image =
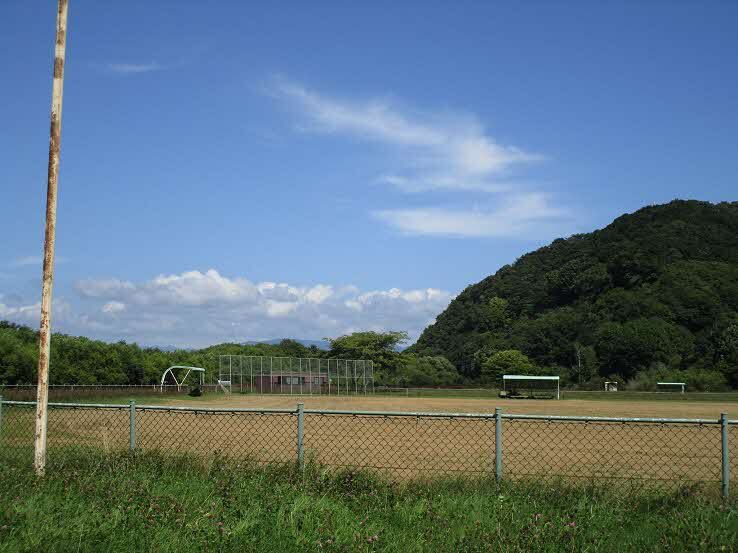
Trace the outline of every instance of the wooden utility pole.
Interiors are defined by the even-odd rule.
[[[45,471],[46,453],[47,419],[50,346],[51,330],[52,291],[53,277],[58,174],[60,153],[63,85],[68,5],[68,0],[58,0],[55,51],[55,57],[53,67],[53,83],[47,187],[46,219],[43,268],[41,315],[39,335],[39,349],[37,403],[35,431],[34,467],[38,476],[43,476]]]

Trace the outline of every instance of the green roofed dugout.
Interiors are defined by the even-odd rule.
[[[503,375],[503,391],[513,393],[523,390],[530,391],[532,395],[536,391],[545,391],[555,392],[556,399],[560,399],[560,376],[540,376],[518,375]]]

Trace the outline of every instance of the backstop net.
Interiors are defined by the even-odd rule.
[[[241,393],[311,395],[341,395],[374,394],[374,369],[372,360],[363,360],[279,357],[229,355],[220,355],[219,360],[219,386],[228,392]]]

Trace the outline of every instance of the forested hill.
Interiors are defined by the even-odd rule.
[[[604,229],[559,240],[524,256],[486,279],[465,289],[421,336],[412,349],[419,354],[447,356],[467,378],[484,377],[485,363],[497,353],[518,350],[538,367],[557,367],[559,372],[576,371],[579,381],[613,374],[629,380],[644,369],[681,370],[720,373],[734,387],[738,385],[738,202],[714,204],[695,201],[674,201],[665,205],[652,206],[619,217]]]

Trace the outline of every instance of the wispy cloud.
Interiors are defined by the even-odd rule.
[[[561,230],[562,221],[569,219],[570,214],[568,210],[552,205],[546,195],[540,193],[517,194],[503,200],[501,205],[491,209],[450,209],[437,207],[383,210],[374,212],[374,216],[404,233],[419,235],[436,235],[460,237],[509,237],[533,239],[545,238]]]
[[[41,266],[43,262],[42,256],[35,256],[25,256],[17,258],[10,263],[10,266],[15,267],[22,267],[36,265]],[[61,256],[55,256],[55,264],[65,263],[67,259]]]
[[[119,74],[132,74],[145,73],[162,70],[164,66],[154,61],[147,63],[109,63],[104,66],[108,71]]]
[[[509,189],[510,185],[499,180],[515,166],[540,160],[542,156],[526,152],[514,146],[500,144],[490,136],[477,118],[473,115],[446,112],[426,113],[406,109],[389,99],[370,99],[362,101],[348,101],[321,94],[302,85],[282,78],[276,78],[271,81],[268,89],[271,94],[284,99],[297,108],[305,121],[301,128],[314,132],[350,135],[363,139],[380,142],[400,150],[401,157],[407,161],[406,166],[382,172],[377,176],[378,180],[409,192],[418,192],[435,189],[470,190],[493,192]]]
[[[555,200],[529,183],[521,183],[519,170],[534,162],[543,161],[545,157],[516,146],[503,144],[491,136],[480,120],[474,114],[444,111],[431,112],[412,109],[392,99],[383,98],[348,100],[321,93],[286,78],[274,78],[269,83],[268,92],[296,109],[300,117],[299,128],[306,132],[340,135],[383,144],[391,154],[377,170],[376,181],[391,185],[404,192],[429,195],[431,199],[425,207],[395,207],[372,212],[375,218],[406,234],[466,237],[504,237],[530,239],[544,239],[572,231],[572,216],[568,210],[557,206]],[[440,196],[428,194],[435,189],[455,192],[454,207],[432,205]]]
[[[42,256],[24,256],[15,259],[11,262],[11,266],[16,267],[20,267],[32,265],[40,265],[42,262]]]

